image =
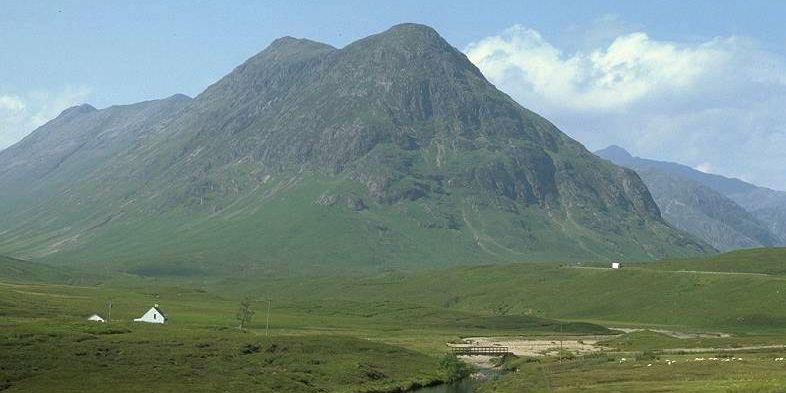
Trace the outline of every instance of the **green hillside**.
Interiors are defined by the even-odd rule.
[[[253,194],[234,202],[219,215],[176,209],[153,218],[143,214],[124,217],[120,224],[81,234],[76,248],[66,248],[55,253],[40,255],[34,252],[29,255],[45,261],[75,264],[99,270],[114,269],[149,276],[228,276],[247,274],[263,277],[270,274],[322,274],[343,270],[375,271],[421,269],[448,265],[496,263],[519,260],[601,260],[607,255],[630,255],[642,259],[676,252],[649,237],[653,233],[677,241],[681,238],[666,227],[633,221],[628,232],[616,231],[605,234],[590,230],[572,221],[559,224],[548,218],[536,207],[516,208],[516,215],[492,205],[478,204],[472,193],[462,190],[434,197],[429,201],[401,201],[392,206],[365,201],[362,209],[347,201],[362,200],[362,190],[351,181],[305,173],[289,178],[273,178]],[[31,231],[17,235],[26,240],[0,241],[0,247],[18,256],[36,245],[48,234]],[[79,221],[84,227],[101,224],[92,209],[86,206],[83,212],[88,218]],[[66,224],[75,217],[67,216],[50,222]],[[42,210],[41,215],[56,216]]]
[[[38,282],[74,284],[97,282],[101,277],[96,274],[70,268],[66,268],[12,258],[0,256],[0,280],[7,281]]]
[[[339,48],[303,39],[282,37],[191,100],[181,97],[101,110],[84,106],[71,109],[0,155],[0,207],[0,219],[10,224],[0,232],[0,253],[22,258],[148,275],[193,276],[248,274],[321,273],[327,270],[361,271],[414,270],[461,264],[549,260],[570,261],[624,258],[649,261],[663,257],[701,255],[714,252],[711,246],[667,225],[647,189],[635,173],[599,159],[544,118],[524,108],[494,87],[462,53],[425,25],[403,24]]]

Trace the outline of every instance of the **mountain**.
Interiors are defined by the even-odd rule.
[[[161,127],[164,121],[186,105],[191,99],[183,95],[176,95],[166,99],[143,102],[131,105],[115,106],[100,110],[86,104],[67,109],[55,119],[42,126],[18,143],[0,152],[0,213],[18,208],[18,203],[49,196],[68,186],[72,180],[82,177],[87,172],[102,168],[105,163],[135,143],[147,132],[156,127]]]
[[[611,146],[595,153],[595,154],[612,162],[635,170],[647,185],[666,220],[676,227],[697,236],[722,251],[766,246],[783,245],[786,240],[783,231],[777,229],[783,227],[785,217],[778,218],[777,214],[767,215],[764,209],[757,207],[755,201],[759,201],[760,205],[777,208],[778,192],[751,185],[740,180],[705,173],[680,164],[651,160],[635,157],[619,146]],[[754,195],[763,194],[772,196],[776,201],[770,202],[763,202]],[[786,204],[782,204],[782,211],[786,212]]]
[[[82,285],[95,284],[101,281],[102,277],[83,271],[76,271],[71,268],[51,266],[41,263],[33,263],[26,261],[0,256],[0,279],[6,281],[12,281]]]
[[[258,274],[355,270],[414,269],[440,265],[535,260],[653,259],[668,255],[695,255],[714,251],[708,245],[668,226],[637,174],[597,158],[542,117],[525,109],[489,83],[465,56],[426,25],[402,24],[339,49],[316,42],[288,37],[278,39],[193,99],[130,131],[114,145],[95,150],[71,149],[38,186],[21,184],[36,165],[30,164],[0,178],[0,190],[14,180],[23,190],[13,195],[37,195],[34,199],[19,198],[22,207],[3,214],[4,230],[0,232],[0,252],[13,256],[106,269],[124,269],[142,275]],[[85,121],[105,112],[78,108],[68,111],[0,155],[0,168],[7,168],[35,146],[82,134],[56,125]],[[84,164],[82,171],[67,170]]]

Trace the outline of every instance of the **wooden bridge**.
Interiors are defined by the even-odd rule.
[[[459,346],[455,347],[451,347],[453,354],[458,355],[502,355],[511,353],[508,347],[500,346]]]

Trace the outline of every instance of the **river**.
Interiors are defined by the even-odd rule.
[[[491,361],[492,357],[480,355],[478,356],[461,357],[461,360],[475,367],[476,373],[458,382],[433,386],[413,390],[409,393],[473,393],[475,384],[485,380],[496,378],[501,375],[501,370],[493,365]]]
[[[412,393],[473,393],[473,382],[468,378],[459,382],[449,384],[445,384],[417,389],[412,391]]]

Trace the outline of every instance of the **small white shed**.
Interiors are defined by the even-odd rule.
[[[105,322],[105,319],[99,315],[97,314],[93,314],[87,318],[87,321],[100,322]]]
[[[619,269],[621,268],[621,264],[618,262],[612,262],[611,267],[613,269]]]
[[[135,322],[144,322],[151,323],[164,324],[168,318],[164,312],[160,309],[158,304],[156,304],[139,318],[134,319]]]

